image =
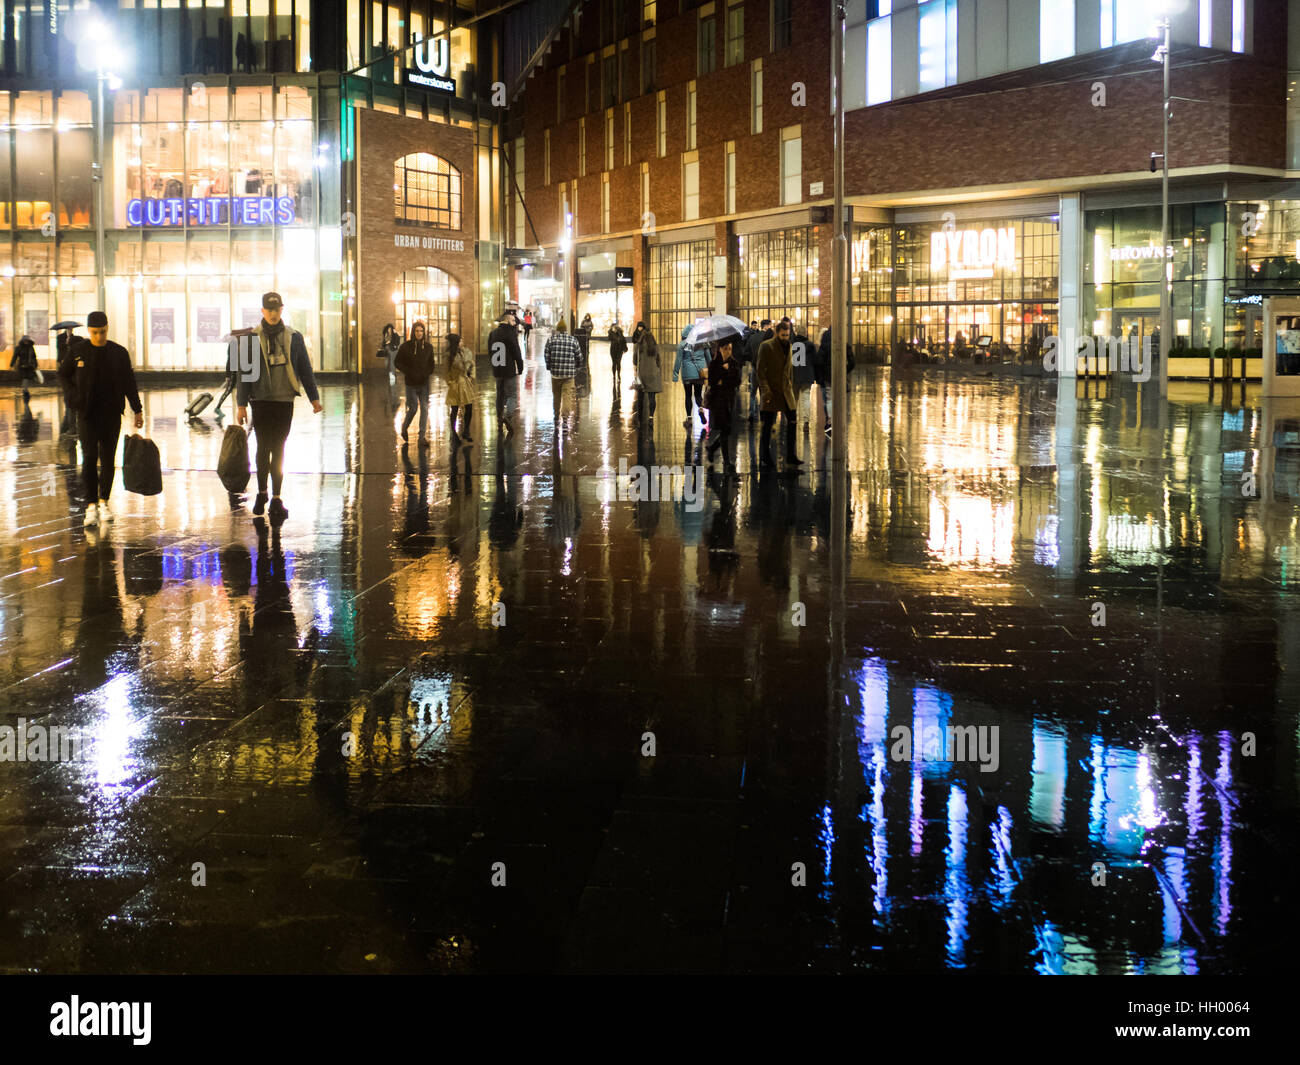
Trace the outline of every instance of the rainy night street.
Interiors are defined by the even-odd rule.
[[[758,425],[741,421],[734,476],[707,467],[698,416],[685,429],[678,385],[661,393],[653,435],[631,428],[632,378],[614,386],[604,342],[592,343],[590,387],[578,391],[578,434],[556,445],[539,329],[520,379],[520,433],[508,442],[491,422],[491,367],[481,364],[473,442],[453,448],[439,384],[433,394],[430,450],[401,446],[402,395],[382,370],[322,380],[322,415],[299,401],[287,450],[283,524],[253,519],[250,495],[232,503],[215,472],[223,433],[210,411],[190,422],[184,407],[208,382],[141,381],[145,433],[160,446],[164,491],[150,498],[115,488],[113,524],[82,528],[78,473],[58,444],[62,402],[55,387],[0,392],[0,644],[0,794],[0,973],[943,972],[1265,975],[1295,955],[1288,891],[1299,871],[1300,619],[1300,400],[1263,399],[1258,387],[1174,381],[1165,400],[1130,382],[860,365],[851,376],[843,538],[822,412],[803,395],[796,442],[804,470],[759,470]],[[21,728],[63,729],[67,759],[16,760]],[[619,467],[680,467],[644,499]]]

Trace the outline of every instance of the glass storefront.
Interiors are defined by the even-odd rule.
[[[820,337],[819,237],[821,227],[811,225],[736,236],[733,252],[729,257],[730,277],[729,295],[735,315],[745,321],[790,317],[798,334],[807,333],[814,341]]]
[[[411,326],[417,321],[422,321],[426,328],[426,336],[440,357],[446,352],[446,336],[450,333],[461,334],[460,287],[456,278],[439,268],[418,268],[402,272],[394,293],[395,315],[394,324],[402,338],[409,338]]]
[[[1015,361],[1058,327],[1059,219],[1055,216],[960,222],[949,226],[934,223],[856,228],[850,250],[854,337],[868,361],[887,361],[887,351],[924,360],[975,357],[980,347],[990,358]]]
[[[714,242],[708,239],[650,246],[646,322],[661,345],[678,341],[683,327],[693,324],[698,318],[713,314],[712,258]]]
[[[138,368],[153,370],[222,370],[229,331],[260,320],[260,293],[274,288],[284,299],[286,321],[303,333],[318,368],[344,370],[339,292],[342,248],[339,218],[337,138],[321,119],[315,89],[309,84],[217,85],[207,84],[111,93],[105,132],[106,302],[113,337],[128,347]],[[0,257],[0,347],[25,332],[33,336],[41,359],[53,359],[47,325],[62,318],[83,320],[97,303],[91,172],[93,149],[92,106],[85,92],[0,92],[0,124],[9,132],[11,158],[0,161],[0,230],[7,239]]]

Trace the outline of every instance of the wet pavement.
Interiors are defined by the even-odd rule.
[[[660,483],[662,500],[633,500],[618,467],[696,463],[700,423],[684,429],[681,390],[663,392],[652,437],[630,428],[631,391],[613,389],[603,345],[595,343],[577,438],[554,449],[549,382],[534,351],[523,386],[523,432],[504,444],[476,406],[473,445],[449,447],[446,409],[433,403],[434,448],[399,450],[400,395],[378,379],[325,387],[323,416],[299,401],[289,446],[285,525],[269,529],[226,495],[214,472],[222,434],[210,416],[189,424],[182,411],[196,389],[157,387],[145,391],[146,430],[163,452],[164,494],[149,499],[114,489],[118,520],[104,533],[82,530],[76,477],[59,445],[54,390],[0,395],[0,624],[0,727],[62,727],[82,746],[78,760],[7,761],[0,729],[0,972],[947,971],[1050,973],[1268,973],[1295,955],[1288,889],[1297,874],[1300,690],[1289,652],[1299,650],[1300,406],[1175,382],[1166,404],[1145,389],[861,368],[853,375],[844,538],[820,420],[798,438],[808,473],[757,473],[756,432],[744,424],[734,479],[683,472]],[[936,752],[927,738],[969,725],[983,745]],[[898,739],[905,726],[916,739],[908,761]]]

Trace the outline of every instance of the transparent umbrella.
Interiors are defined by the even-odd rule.
[[[718,315],[714,314],[704,319],[692,327],[686,338],[688,344],[707,344],[730,336],[741,337],[747,325],[742,321],[734,316],[724,314]]]

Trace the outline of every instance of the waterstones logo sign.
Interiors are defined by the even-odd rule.
[[[412,36],[419,42],[414,49],[415,68],[406,68],[405,75],[408,83],[444,92],[455,93],[456,81],[448,76],[449,66],[449,41],[447,37],[437,37],[427,41],[417,32]]]
[[[134,1045],[143,1046],[151,1042],[151,1003],[105,1002],[83,1002],[74,994],[68,1002],[56,1002],[51,1007],[50,1032],[52,1036],[102,1036],[131,1037]]]

